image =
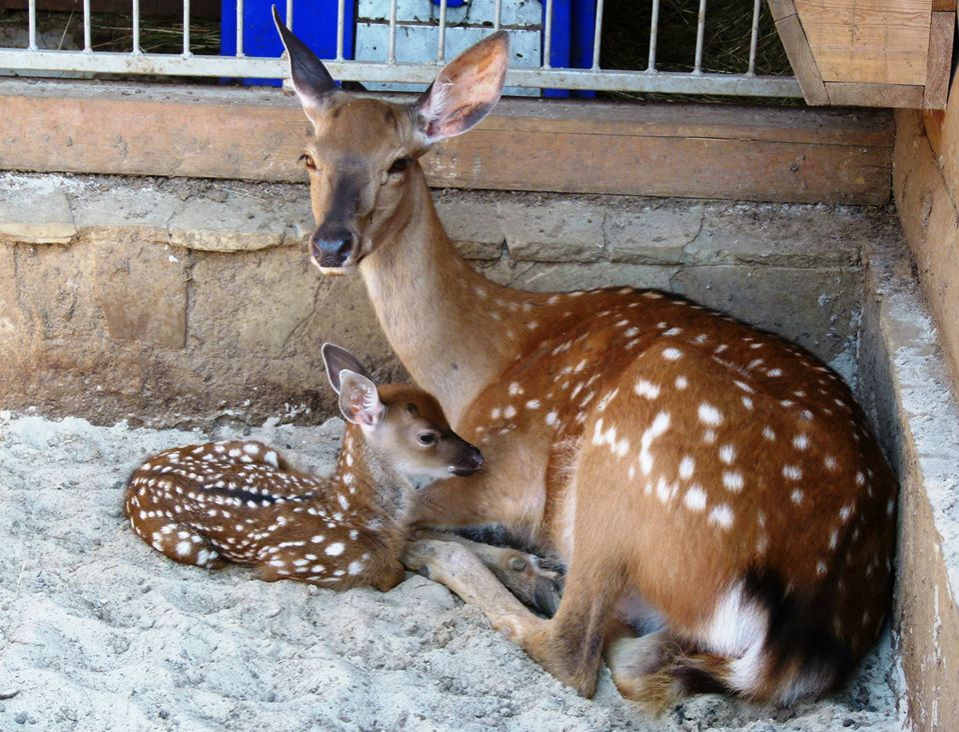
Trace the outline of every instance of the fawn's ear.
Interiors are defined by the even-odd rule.
[[[272,9],[275,24],[288,54],[292,84],[305,110],[313,109],[321,106],[326,96],[337,88],[335,82],[325,67],[313,52],[284,25],[275,5]]]
[[[509,58],[509,41],[506,31],[498,31],[479,42],[459,55],[444,66],[431,86],[415,104],[421,130],[429,143],[435,142],[464,133],[485,118],[493,108],[501,96]]]
[[[375,427],[381,422],[385,414],[385,408],[380,399],[375,385],[369,378],[346,369],[340,372],[339,377],[341,388],[339,394],[339,406],[344,417],[349,421],[357,424]]]
[[[346,369],[362,376],[371,381],[370,375],[359,360],[347,350],[332,343],[324,343],[320,350],[325,366],[328,378],[333,389],[339,394],[341,390],[341,372]]]

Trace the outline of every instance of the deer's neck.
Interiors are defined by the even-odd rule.
[[[352,510],[368,513],[383,526],[401,527],[406,525],[414,489],[409,480],[392,467],[390,463],[379,456],[366,442],[359,427],[353,424],[348,424],[336,466],[330,479],[337,487],[339,492]]]
[[[496,285],[470,269],[452,245],[437,214],[421,171],[417,168],[418,180],[411,180],[406,199],[393,223],[384,233],[376,250],[362,262],[360,269],[379,321],[392,347],[417,384],[436,395],[454,429],[466,408],[486,385],[492,381],[515,355],[519,332],[509,322],[533,296]]]

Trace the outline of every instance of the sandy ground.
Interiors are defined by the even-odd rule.
[[[711,695],[690,700],[659,720],[651,720],[618,695],[605,671],[595,700],[583,700],[561,686],[443,587],[415,575],[387,594],[359,589],[340,594],[290,582],[263,584],[242,567],[213,572],[174,564],[138,540],[121,517],[121,494],[124,480],[140,458],[167,447],[206,440],[200,433],[95,427],[77,418],[57,422],[0,412],[0,545],[5,549],[0,578],[0,730],[83,730],[417,730],[757,730],[900,729],[899,676],[888,636],[842,693],[789,711],[752,706]],[[343,424],[334,419],[321,427],[263,426],[250,435],[285,450],[301,468],[330,469]]]

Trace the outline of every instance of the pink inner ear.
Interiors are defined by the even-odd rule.
[[[463,133],[479,122],[488,114],[499,99],[509,57],[497,43],[481,42],[478,46],[465,52],[445,66],[430,89],[428,101],[421,106],[427,136],[434,140],[450,137]]]

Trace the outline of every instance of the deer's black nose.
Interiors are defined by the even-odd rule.
[[[463,477],[471,475],[481,469],[484,463],[484,459],[480,450],[474,446],[469,445],[465,454],[457,465],[451,467],[450,469],[455,475]]]
[[[321,267],[342,267],[353,253],[355,239],[352,233],[346,230],[334,231],[323,231],[319,230],[312,235],[310,242],[312,256]]]

